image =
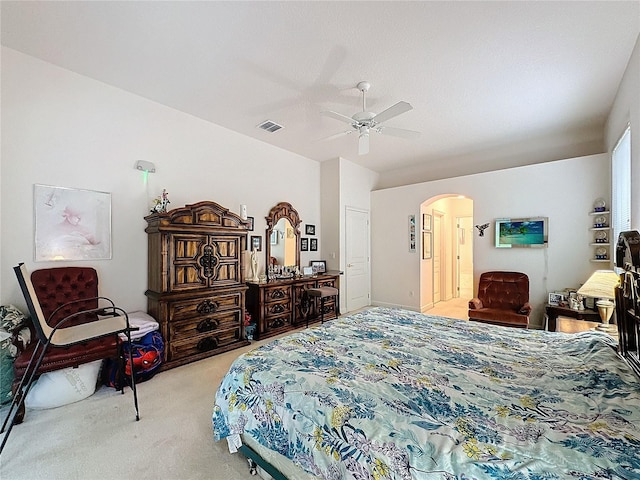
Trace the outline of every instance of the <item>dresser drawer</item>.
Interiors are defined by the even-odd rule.
[[[169,316],[170,322],[174,322],[197,317],[202,317],[228,310],[240,308],[242,304],[243,295],[239,291],[227,294],[220,294],[210,297],[201,297],[196,299],[171,302],[169,306]]]
[[[285,315],[269,317],[265,319],[266,327],[267,332],[272,330],[277,329],[284,327],[288,327],[292,325],[292,313],[288,313]]]
[[[291,285],[284,285],[278,286],[268,287],[264,289],[264,295],[265,303],[274,302],[291,299],[292,295],[292,290]]]
[[[318,287],[330,287],[337,288],[336,285],[336,280],[332,278],[328,279],[318,280]]]
[[[179,341],[204,334],[215,333],[222,331],[240,327],[242,310],[236,310],[230,311],[204,316],[200,316],[182,321],[178,322],[174,321],[169,324],[170,337],[172,341]]]
[[[227,329],[200,335],[180,341],[175,339],[169,343],[168,361],[176,361],[184,358],[193,357],[203,354],[211,354],[224,347],[239,342],[240,338],[240,327],[238,323],[237,328]]]
[[[291,311],[291,300],[285,300],[283,301],[273,302],[269,303],[264,306],[265,316],[267,318],[274,316],[278,316],[292,312]]]

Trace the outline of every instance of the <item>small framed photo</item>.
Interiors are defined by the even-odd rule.
[[[314,274],[313,267],[309,266],[303,266],[302,268],[302,272],[303,276],[311,276]]]
[[[251,250],[253,251],[254,249],[258,251],[262,251],[262,237],[260,236],[252,236],[250,237],[251,245]]]
[[[305,226],[305,234],[310,235],[315,235],[315,225],[309,225],[309,224]]]
[[[312,260],[314,261],[310,261],[310,265],[313,269],[314,273],[325,273],[326,271],[326,261],[322,260]]]
[[[247,217],[246,221],[245,222],[247,225],[249,231],[253,231],[254,229],[254,217]]]
[[[430,231],[432,227],[431,228],[432,222],[432,218],[431,214],[423,214],[423,230]]]
[[[431,232],[426,232],[422,232],[422,243],[423,241],[422,250],[422,259],[432,259],[432,237]]]
[[[414,253],[416,250],[416,220],[415,215],[408,215],[409,233],[409,252]]]
[[[310,241],[310,251],[317,251],[318,249],[318,240],[315,238],[311,238]]]
[[[558,306],[560,306],[566,303],[566,298],[564,294],[555,292],[551,292],[548,297],[548,301],[549,305]]]
[[[307,238],[301,238],[301,251],[308,251],[309,249],[309,239]]]

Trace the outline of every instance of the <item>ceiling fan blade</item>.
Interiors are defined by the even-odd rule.
[[[421,132],[403,129],[383,126],[374,127],[376,131],[382,134],[411,139],[412,138],[417,138],[421,136]]]
[[[327,141],[347,135],[352,133],[356,130],[348,130],[346,131],[341,132],[328,136],[329,137],[324,137],[315,141],[319,142],[322,141]]]
[[[381,112],[373,117],[373,121],[378,124],[386,121],[394,117],[413,109],[413,107],[408,102],[401,101]]]
[[[321,114],[350,124],[354,123],[354,121],[352,118],[333,111],[322,111]]]
[[[358,152],[359,155],[364,155],[369,153],[369,135],[368,133],[364,133],[359,135]]]

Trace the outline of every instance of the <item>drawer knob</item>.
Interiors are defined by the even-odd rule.
[[[214,349],[218,347],[218,342],[217,338],[213,337],[209,337],[202,339],[198,342],[197,347],[198,350],[203,351],[209,351]]]
[[[219,320],[206,319],[204,320],[203,320],[197,325],[196,330],[200,333],[211,331],[217,329],[219,326]]]
[[[274,290],[271,294],[271,298],[276,299],[280,299],[285,298],[285,294],[283,290],[281,289],[276,289],[278,290]]]
[[[270,309],[271,313],[281,313],[285,311],[285,307],[283,305],[277,304],[279,305],[275,305]]]
[[[216,302],[215,302],[208,299],[202,302],[196,307],[196,311],[201,314],[208,314],[216,312],[219,306],[220,305]]]

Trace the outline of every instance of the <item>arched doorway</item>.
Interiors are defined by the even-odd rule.
[[[453,301],[459,308],[460,316],[464,315],[467,301],[473,296],[473,200],[458,194],[447,194],[430,198],[421,204],[420,210],[421,214],[420,237],[422,252],[420,259],[420,300],[421,310],[425,312],[445,303]]]

